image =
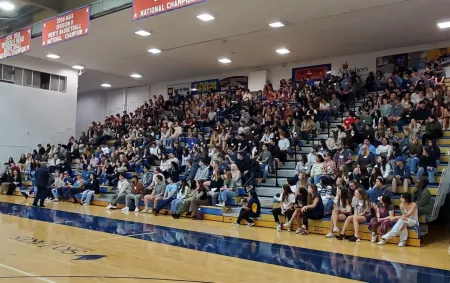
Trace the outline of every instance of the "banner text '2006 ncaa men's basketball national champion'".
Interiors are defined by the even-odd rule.
[[[194,4],[206,1],[204,0],[133,0],[133,6],[132,10],[133,16],[132,15],[133,20],[137,20],[148,17],[163,13],[169,11],[177,9]]]
[[[75,38],[85,35],[89,32],[90,14],[90,6],[85,6],[67,13],[62,14],[50,19],[44,21],[42,31],[42,46],[46,46],[50,45]]]
[[[31,37],[31,27],[26,28],[19,31],[8,34],[0,38],[0,59],[2,59],[16,55],[22,54],[30,51]]]

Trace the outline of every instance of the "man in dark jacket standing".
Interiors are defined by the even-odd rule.
[[[35,176],[37,189],[37,193],[33,202],[33,206],[37,206],[38,205],[38,201],[40,201],[40,207],[45,207],[44,202],[47,196],[47,194],[48,188],[47,190],[50,175],[48,171],[46,162],[41,162],[41,164],[39,168],[35,170]]]

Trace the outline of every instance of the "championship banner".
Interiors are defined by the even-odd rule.
[[[24,29],[4,36],[0,38],[0,59],[2,59],[13,56],[25,53],[30,51],[31,35],[31,27],[29,27]]]
[[[90,6],[84,6],[84,7],[62,14],[50,19],[44,21],[42,31],[42,45],[43,47],[61,42],[82,36],[88,34],[89,30],[90,18]]]
[[[297,68],[292,69],[292,73],[293,83],[295,84],[297,80],[298,81],[302,79],[305,80],[311,79],[315,81],[318,81],[331,76],[331,64],[326,64],[322,65],[309,66],[305,67]]]
[[[181,8],[202,2],[206,0],[133,0],[132,15],[133,21],[148,17],[157,15],[166,12]]]
[[[199,94],[209,92],[219,92],[220,90],[220,81],[217,79],[211,79],[213,80],[209,80],[194,82],[191,83],[192,94]]]
[[[168,94],[173,94],[177,93],[183,96],[185,96],[190,92],[191,88],[191,84],[189,83],[183,83],[185,84],[180,84],[168,86]]]
[[[220,80],[220,85],[221,91],[227,91],[241,89],[247,89],[248,87],[248,77],[246,76],[235,76],[226,78]]]

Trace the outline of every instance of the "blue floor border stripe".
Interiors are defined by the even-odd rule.
[[[200,232],[136,222],[70,212],[53,210],[10,203],[0,202],[0,214],[8,215],[60,225],[130,237],[136,239],[225,256],[269,264],[327,275],[367,282],[406,282],[410,283],[419,282],[446,283],[450,282],[450,271],[446,270],[355,256],[278,244],[211,234]]]

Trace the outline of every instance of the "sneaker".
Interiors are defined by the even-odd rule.
[[[381,240],[376,244],[380,245],[384,245],[386,243],[384,239]]]
[[[236,221],[231,224],[235,225],[239,225],[239,223],[237,223]]]
[[[117,209],[117,207],[113,205],[111,205],[110,208],[113,209]]]
[[[83,206],[89,206],[89,203],[84,203]]]
[[[282,227],[286,228],[291,227],[291,222],[288,222],[282,225],[284,226]]]
[[[340,229],[338,227],[334,226],[332,232],[335,233],[339,233],[340,231]]]
[[[139,212],[139,208],[137,206],[134,211],[135,212]]]
[[[297,228],[295,232],[295,234],[300,234],[301,233],[301,229],[299,228]]]
[[[336,235],[336,239],[341,240],[345,239],[344,238],[344,235],[340,234],[337,236]]]
[[[383,241],[384,240],[388,240],[392,238],[392,236],[391,238],[389,234],[386,234],[382,236]]]
[[[377,241],[377,234],[373,233],[372,232],[371,242],[374,243]]]
[[[406,246],[406,241],[400,241],[398,245],[398,247],[402,247]]]
[[[332,232],[328,232],[325,236],[327,238],[334,238],[335,237],[333,233]]]
[[[139,212],[146,213],[148,212],[148,208],[145,208]]]
[[[360,238],[358,237],[353,236],[348,240],[351,242],[360,242]]]
[[[52,201],[57,202],[61,201],[57,198],[56,198]]]
[[[291,232],[291,230],[290,225],[287,229],[287,232]]]
[[[112,208],[112,205],[110,204],[105,208],[108,210]]]
[[[129,212],[129,207],[123,207],[125,208],[121,209],[122,212]]]
[[[281,225],[280,222],[277,226],[277,232],[281,232]]]
[[[218,203],[220,204],[216,204],[217,207],[225,207],[225,203],[223,202]]]
[[[249,227],[253,227],[255,224],[253,221],[252,223],[248,223],[247,226]]]

